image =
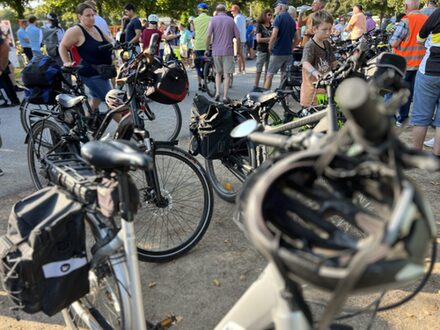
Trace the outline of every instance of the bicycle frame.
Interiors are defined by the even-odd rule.
[[[288,298],[281,294],[285,289],[285,284],[275,264],[270,262],[266,267],[260,276],[248,289],[241,297],[215,328],[215,330],[242,330],[247,329],[262,330],[270,328],[273,324],[275,329],[280,330],[306,330],[310,329],[308,322],[301,310],[292,310],[290,306]]]

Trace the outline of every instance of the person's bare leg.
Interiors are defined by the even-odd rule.
[[[9,75],[10,79],[14,87],[16,86],[16,82],[15,69],[14,65],[11,63],[10,62],[9,67],[10,72]]]
[[[414,126],[412,132],[413,141],[413,145],[414,149],[418,150],[422,150],[423,148],[423,143],[426,136],[427,128],[429,127],[423,126]],[[436,135],[437,137],[437,133],[438,129],[436,129]],[[436,142],[437,144],[437,140],[436,138]]]
[[[256,74],[254,86],[257,87],[259,86],[259,81],[261,76],[261,72],[256,72]]]
[[[272,83],[273,75],[269,74],[267,74],[264,85],[265,90],[266,89],[271,89]]]
[[[433,150],[433,154],[440,156],[440,127],[436,127],[435,134],[435,140]],[[439,110],[438,108],[437,111]]]
[[[89,102],[89,104],[92,110],[92,112],[99,111],[99,106],[101,102],[99,99],[95,98],[91,98]]]
[[[216,82],[215,80],[216,86],[216,95],[215,95],[216,97],[220,95],[221,82],[222,78],[222,73],[218,73],[217,71],[216,76]]]
[[[228,74],[224,74],[224,99],[228,98],[228,94],[230,83],[230,75]]]

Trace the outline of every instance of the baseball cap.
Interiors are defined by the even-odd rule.
[[[274,5],[275,6],[280,5],[278,4],[287,5],[289,4],[289,1],[287,0],[277,0]]]
[[[46,18],[49,20],[50,20],[54,21],[58,19],[56,14],[52,12],[51,12],[49,13],[48,13]]]
[[[207,11],[209,8],[207,4],[203,2],[201,3],[199,3],[197,7],[197,9],[204,11]]]

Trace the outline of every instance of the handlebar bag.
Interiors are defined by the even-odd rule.
[[[145,95],[152,100],[164,104],[174,104],[182,101],[187,96],[189,84],[187,75],[184,69],[180,67],[180,65],[176,63],[170,63],[172,64],[160,68],[155,71],[156,77],[155,82],[148,86],[145,92]]]
[[[194,98],[191,113],[190,131],[192,135],[191,148],[191,153],[194,155],[200,153],[205,159],[219,159],[228,155],[230,151],[232,141],[230,136],[233,126],[232,110],[228,107],[222,104],[210,101],[205,97],[197,94]]]
[[[54,315],[89,292],[89,283],[88,276],[89,264],[86,257],[85,242],[84,211],[81,204],[71,198],[69,194],[56,187],[48,187],[38,191],[18,202],[13,206],[9,219],[6,235],[0,237],[0,276],[3,287],[12,301],[16,305],[15,310],[30,313],[43,312],[49,316]]]

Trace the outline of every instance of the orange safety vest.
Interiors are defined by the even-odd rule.
[[[401,42],[398,48],[394,48],[394,53],[402,56],[406,59],[407,63],[407,70],[414,70],[418,68],[426,52],[426,49],[423,44],[419,44],[417,41],[417,36],[422,27],[428,18],[429,17],[420,13],[410,13],[402,18],[408,20],[409,33],[406,37],[406,39]]]

